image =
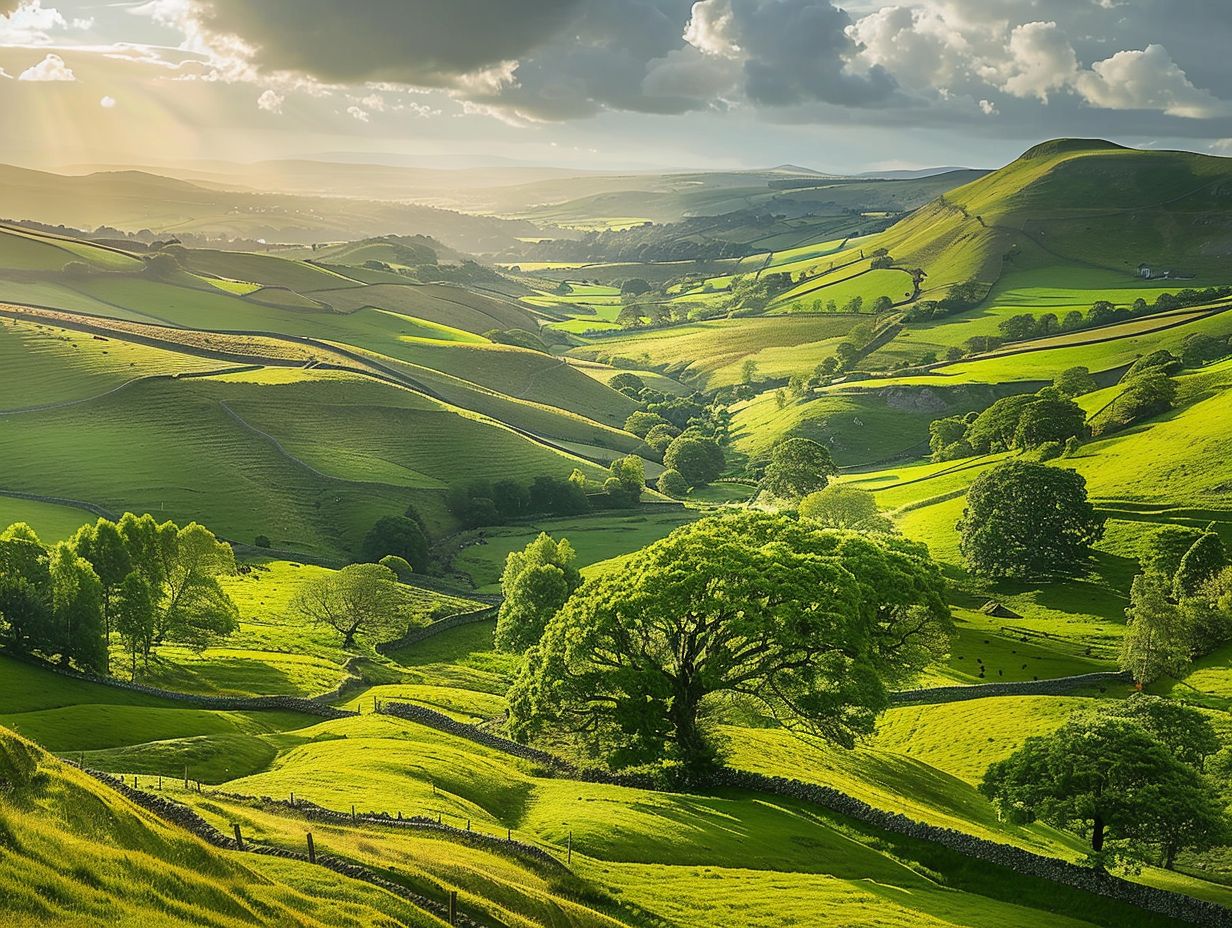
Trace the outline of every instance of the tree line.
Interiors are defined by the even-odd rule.
[[[201,648],[214,639],[231,635],[238,623],[238,611],[218,580],[237,572],[233,549],[196,522],[181,527],[170,521],[159,523],[150,515],[125,514],[119,521],[101,519],[80,529],[69,540],[46,546],[26,523],[15,523],[0,534],[0,643],[16,654],[36,654],[88,672],[108,673],[111,642],[118,639],[130,659],[130,672],[135,675],[139,658],[146,663],[156,647],[172,643]]]

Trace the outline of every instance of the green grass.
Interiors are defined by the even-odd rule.
[[[832,354],[835,346],[858,320],[854,317],[822,317],[790,316],[709,321],[596,340],[586,347],[570,352],[581,357],[611,356],[629,359],[639,366],[645,365],[666,370],[678,378],[702,387],[711,388],[739,383],[744,361],[753,360],[761,377],[786,377],[793,373],[809,373],[823,358]]]
[[[874,302],[881,296],[889,296],[894,303],[900,303],[910,298],[914,290],[912,278],[908,272],[897,269],[877,269],[856,275],[856,271],[865,269],[859,265],[804,281],[776,297],[772,305],[776,312],[812,311],[819,299],[823,308],[832,299],[840,311],[854,297],[859,296],[863,303],[862,312],[870,311]]]
[[[698,512],[681,507],[663,507],[662,513],[654,510],[639,514],[605,513],[590,516],[543,520],[527,525],[491,527],[466,533],[459,543],[462,549],[453,556],[453,568],[468,575],[480,591],[497,591],[505,560],[510,552],[521,549],[541,532],[546,532],[557,538],[567,538],[577,553],[576,566],[583,567],[635,551],[668,534],[671,530],[696,518]]]
[[[68,539],[83,525],[93,523],[97,517],[89,511],[69,506],[19,499],[0,495],[0,525],[7,526],[17,522],[25,522],[33,528],[45,544]]]

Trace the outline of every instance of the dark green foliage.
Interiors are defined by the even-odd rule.
[[[644,437],[645,444],[661,457],[665,453],[672,440],[680,434],[680,430],[667,423],[663,423],[650,429]]]
[[[1091,546],[1102,536],[1104,524],[1087,498],[1085,478],[1070,470],[1031,462],[1008,461],[979,476],[967,493],[967,505],[957,527],[961,535],[960,549],[973,572],[986,576],[1025,579],[1079,574],[1090,556]]]
[[[608,384],[611,389],[619,391],[630,390],[636,392],[641,390],[646,386],[641,377],[629,372],[621,372],[612,377]]]
[[[499,611],[494,640],[497,650],[520,653],[540,641],[547,624],[581,583],[580,573],[573,565],[575,554],[567,540],[557,541],[544,532],[522,550],[508,555],[501,579],[503,600]]]
[[[657,413],[644,411],[636,411],[627,418],[624,426],[625,430],[641,438],[645,438],[651,430],[659,426],[668,425],[667,420]]]
[[[1149,370],[1158,369],[1166,374],[1171,375],[1180,371],[1182,367],[1181,361],[1168,350],[1162,349],[1151,352],[1139,358],[1130,366],[1122,377],[1120,382],[1127,382]]]
[[[674,498],[682,498],[688,494],[689,486],[679,471],[672,469],[666,469],[659,477],[657,483],[657,491]]]
[[[809,494],[825,488],[830,475],[837,473],[837,467],[828,450],[815,441],[805,438],[790,438],[775,444],[761,482],[762,489],[780,499],[792,502],[797,501]]]
[[[666,468],[678,471],[690,487],[703,486],[718,478],[721,474],[725,464],[723,452],[716,442],[692,433],[686,432],[672,441],[665,451],[663,462]]]
[[[1141,544],[1140,561],[1144,571],[1155,571],[1169,578],[1174,577],[1185,554],[1203,534],[1200,530],[1178,525],[1164,525],[1155,529],[1145,536]]]
[[[629,278],[624,281],[621,286],[621,295],[639,296],[651,291],[652,287],[647,281],[641,278]]]
[[[1182,343],[1181,350],[1181,360],[1184,366],[1192,368],[1199,367],[1223,357],[1227,354],[1229,349],[1227,339],[1222,339],[1203,333],[1193,333],[1186,336]]]
[[[965,439],[976,454],[984,454],[995,451],[1007,450],[1012,447],[1019,422],[1025,408],[1038,399],[1034,395],[1020,394],[999,399],[978,415],[966,431]]]
[[[407,583],[412,582],[414,575],[414,570],[412,565],[403,558],[395,555],[386,555],[380,559],[378,563],[392,572],[400,582]]]
[[[1171,867],[1179,850],[1209,848],[1226,837],[1227,826],[1218,797],[1196,770],[1182,761],[1134,715],[1119,717],[1105,715],[1072,720],[1050,736],[1029,738],[1015,754],[990,766],[980,787],[1008,816],[1019,821],[1039,820],[1089,836],[1091,845],[1090,861],[1099,867],[1116,858],[1146,858],[1152,851],[1165,867]]]
[[[254,543],[255,547],[271,549],[272,545],[271,539],[266,535],[261,535],[255,536]]]
[[[783,516],[751,514],[701,520],[681,528],[615,569],[586,582],[548,624],[540,644],[532,649],[510,696],[511,730],[522,739],[547,730],[578,732],[591,750],[618,768],[670,759],[693,773],[714,764],[717,752],[701,721],[705,705],[720,694],[740,694],[789,727],[850,746],[858,736],[870,732],[888,701],[889,688],[909,679],[947,649],[950,622],[942,578],[922,546],[895,538],[819,530]]]
[[[1159,367],[1147,369],[1130,380],[1127,387],[1108,407],[1091,419],[1091,433],[1097,436],[1113,433],[1148,418],[1169,411],[1176,402],[1177,386]]]
[[[1088,368],[1084,366],[1074,366],[1063,371],[1054,379],[1054,386],[1059,392],[1068,397],[1075,397],[1089,393],[1097,389],[1097,385]]]
[[[616,508],[632,508],[639,503],[645,484],[645,472],[643,460],[635,455],[630,455],[613,462],[610,466],[610,475],[604,485],[610,504]]]
[[[536,513],[563,515],[575,515],[589,511],[590,507],[584,488],[572,480],[542,476],[533,481],[529,491],[529,512]]]
[[[1196,539],[1180,560],[1173,578],[1173,595],[1178,599],[1196,594],[1204,583],[1209,581],[1228,564],[1227,554],[1219,535],[1213,532],[1206,532]]]
[[[1012,446],[1017,449],[1028,450],[1049,442],[1061,443],[1072,437],[1082,437],[1086,435],[1086,413],[1075,403],[1065,397],[1041,394],[1037,399],[1021,408],[1012,439]]]
[[[359,560],[368,563],[376,563],[387,555],[395,555],[408,561],[417,572],[427,572],[430,563],[429,542],[419,524],[408,516],[385,516],[378,520],[365,536],[361,545]]]

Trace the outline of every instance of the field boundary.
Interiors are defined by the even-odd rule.
[[[946,686],[891,692],[890,702],[894,705],[922,705],[946,703],[1001,696],[1064,695],[1087,686],[1104,686],[1110,684],[1130,684],[1133,676],[1123,671],[1100,671],[1091,673],[1039,680]]]
[[[369,883],[394,895],[449,924],[449,907],[447,903],[428,898],[386,878],[364,866],[327,854],[316,855],[314,861],[309,855],[245,840],[241,843],[225,835],[186,805],[129,786],[120,779],[100,771],[80,768],[87,775],[117,792],[134,804],[168,823],[186,830],[206,843],[219,849],[257,854],[317,865],[343,876]],[[467,928],[485,928],[485,924],[457,911],[453,923]]]
[[[955,852],[1024,875],[1040,878],[1135,906],[1140,909],[1210,928],[1232,928],[1232,909],[1180,893],[1132,882],[1108,873],[944,827],[918,822],[900,813],[887,812],[830,787],[724,767],[699,785],[709,789],[743,789],[807,802],[889,832],[936,844]],[[546,771],[582,781],[661,791],[663,787],[648,776],[616,774],[600,769],[579,767],[555,755],[492,734],[421,706],[394,702],[380,702],[376,711],[439,730],[542,766]]]

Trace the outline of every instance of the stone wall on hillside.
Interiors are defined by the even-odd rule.
[[[1132,905],[1148,911],[1209,928],[1232,928],[1232,909],[1178,893],[1151,887],[1088,868],[947,828],[921,823],[901,814],[884,811],[829,787],[742,770],[720,769],[702,787],[707,788],[739,788],[805,801],[883,830],[943,846],[947,849],[1028,876],[1041,878]],[[453,734],[531,762],[552,773],[578,779],[646,789],[661,788],[649,777],[582,768],[552,754],[506,739],[421,706],[390,702],[380,704],[377,711]],[[950,688],[946,689],[978,689],[982,687]]]
[[[1125,672],[1096,672],[1085,674],[1039,680],[1011,682],[993,682],[982,684],[947,686],[894,692],[890,695],[892,704],[921,704],[944,703],[991,697],[1046,695],[1065,695],[1085,687],[1093,686],[1104,687],[1132,684],[1132,676]]]

